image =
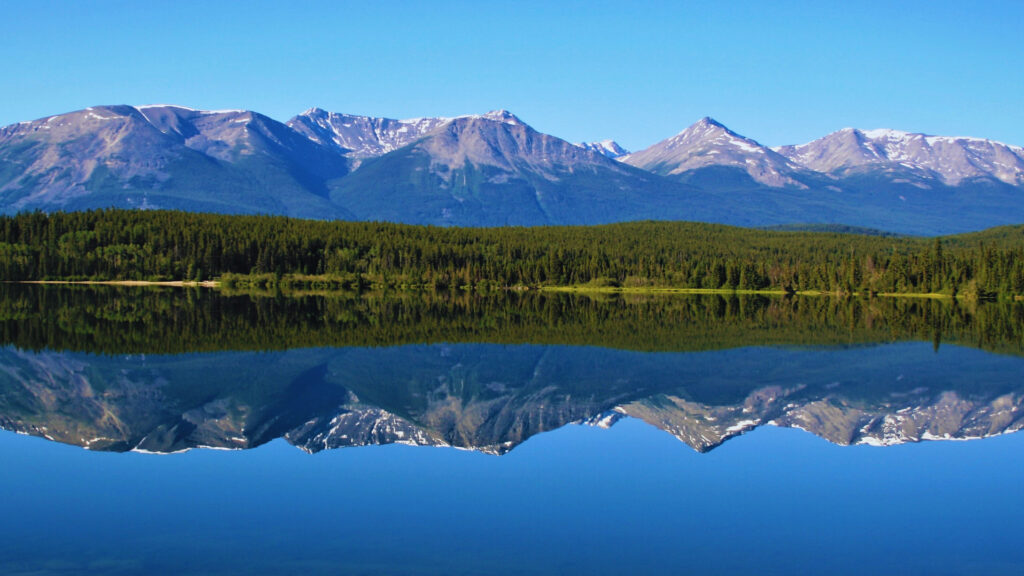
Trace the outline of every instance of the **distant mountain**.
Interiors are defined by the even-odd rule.
[[[397,120],[340,114],[313,108],[283,124],[250,110],[206,111],[159,104],[155,106],[101,106],[0,128],[0,214],[29,210],[78,210],[105,207],[160,208],[227,213],[263,213],[312,218],[382,220],[424,224],[473,226],[607,223],[643,219],[703,221],[754,227],[793,224],[861,227],[907,234],[949,234],[1024,222],[1024,149],[981,139],[932,136],[887,130],[842,130],[804,145],[768,148],[706,117],[670,138],[631,155],[612,140],[575,145],[535,130],[506,110],[458,117]]]
[[[624,148],[616,142],[612,140],[605,140],[597,142],[582,142],[574,144],[580,147],[603,155],[609,158],[616,159],[629,154],[629,151]]]
[[[846,129],[805,145],[768,148],[706,117],[674,137],[619,160],[703,189],[728,193],[745,204],[761,206],[764,214],[787,214],[787,224],[842,225],[909,234],[957,233],[1024,221],[1024,155],[1019,148],[981,139],[928,136],[888,130],[865,131]]]
[[[956,186],[973,179],[985,179],[1014,186],[1024,186],[1024,148],[976,138],[932,136],[885,129],[861,131],[850,127],[805,144],[774,148],[778,153],[795,162],[810,169],[840,177],[866,173],[882,173],[895,178],[905,177],[926,187],[929,180],[949,186]]]
[[[676,135],[620,159],[626,163],[661,175],[692,182],[706,169],[711,168],[721,175],[723,168],[739,173],[753,184],[778,188],[792,187],[806,189],[807,185],[801,182],[801,173],[804,169],[781,155],[755,141],[735,133],[713,119],[705,117]]]
[[[355,167],[365,159],[380,156],[398,149],[416,141],[444,124],[451,122],[451,118],[423,118],[400,120],[333,113],[317,108],[312,108],[288,121],[287,125],[296,131],[317,143],[327,147],[344,156],[353,159]]]
[[[501,110],[482,115],[455,118],[408,146],[365,162],[358,170],[332,184],[331,201],[362,219],[382,219],[415,223],[475,226],[561,224],[593,224],[635,219],[666,218],[691,219],[713,218],[714,196],[663,179],[555,137],[538,132],[510,113]]]
[[[0,128],[0,204],[5,212],[36,209],[75,210],[104,207],[162,208],[231,213],[272,213],[311,217],[347,218],[352,216],[330,203],[324,181],[347,174],[347,161],[282,124],[258,113],[246,111],[199,111],[176,106],[98,106],[75,112]]]

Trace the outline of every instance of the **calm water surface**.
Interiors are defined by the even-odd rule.
[[[704,298],[594,300],[569,296],[296,298],[180,292],[9,288],[0,301],[0,446],[0,574],[867,574],[1024,574],[1024,550],[1016,542],[1024,524],[1024,434],[1024,362],[1018,309],[1009,304],[959,308],[940,303],[847,302]]]

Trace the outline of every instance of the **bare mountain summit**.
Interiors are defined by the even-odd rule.
[[[706,168],[732,168],[743,172],[756,183],[771,187],[786,187],[807,188],[799,179],[802,168],[776,152],[753,140],[737,134],[711,118],[705,117],[676,135],[648,148],[621,158],[623,162],[661,175],[685,179],[694,172]]]

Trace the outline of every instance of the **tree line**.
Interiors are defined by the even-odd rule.
[[[85,212],[29,213],[0,217],[0,278],[7,280],[191,280],[224,279],[236,284],[271,285],[285,280],[320,288],[418,287],[432,290],[585,284],[632,287],[658,287],[878,293],[940,292],[978,297],[1024,294],[1024,226],[1005,227],[978,233],[938,238],[888,237],[822,232],[773,231],[684,222],[642,222],[580,227],[449,228],[370,222],[327,222],[267,216],[241,216],[109,209]]]

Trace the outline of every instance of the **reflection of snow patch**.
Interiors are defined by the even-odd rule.
[[[726,433],[731,433],[743,431],[748,429],[757,424],[756,420],[742,420],[731,426],[726,429]]]
[[[191,448],[187,448],[175,451],[167,452],[157,452],[139,448],[132,448],[131,452],[143,454],[160,455],[165,455],[178,454],[187,452],[191,450]]]
[[[592,422],[591,425],[599,428],[608,429],[618,421],[623,416],[620,414],[615,412],[611,412],[604,415],[597,420]]]

